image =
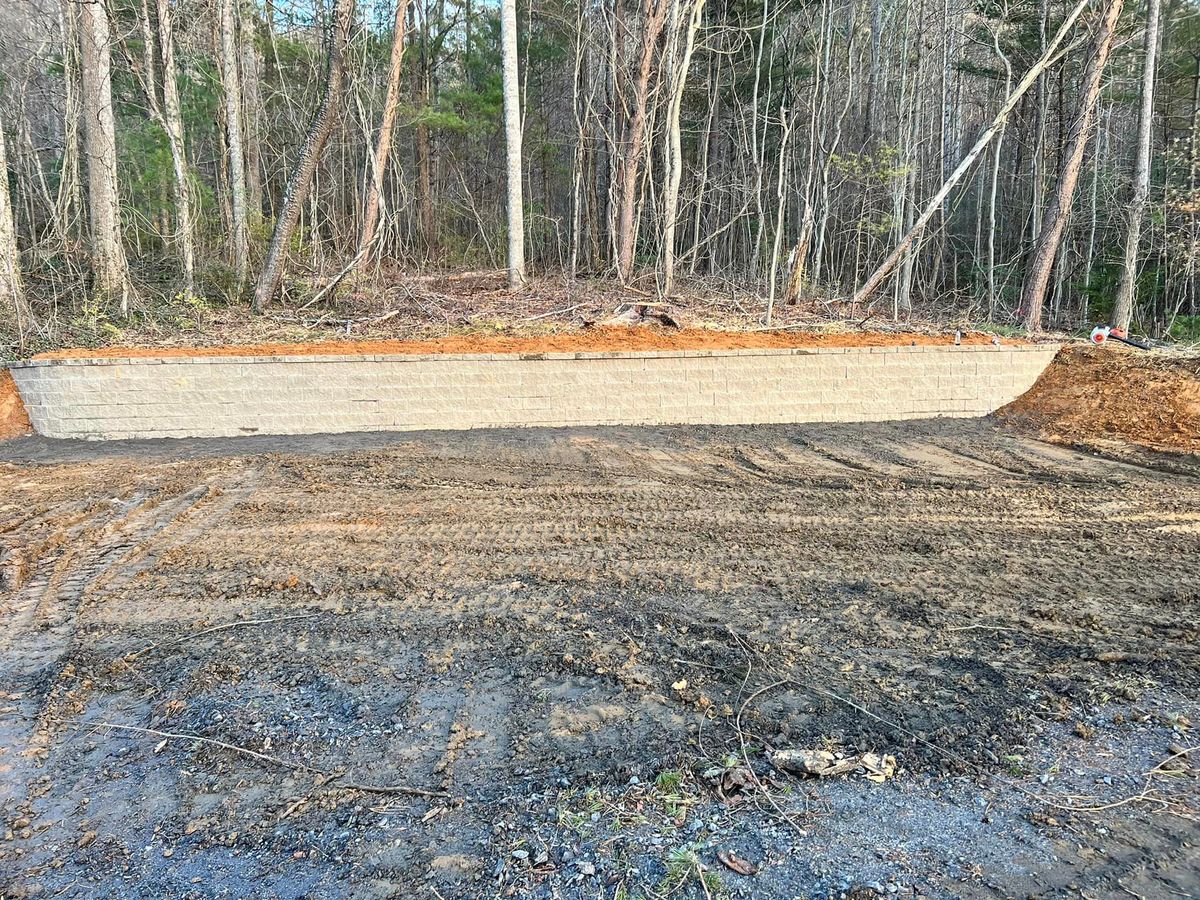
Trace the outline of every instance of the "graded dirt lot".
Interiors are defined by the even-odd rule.
[[[1191,456],[1124,455],[1120,461],[1036,441],[987,420],[859,426],[543,430],[87,445],[25,438],[0,445],[0,895],[87,897],[626,897],[707,896],[1164,897],[1200,894],[1200,789],[1194,725],[1200,715],[1200,464]],[[858,773],[804,782],[771,766],[762,751],[790,748],[894,755],[897,770],[879,784]]]

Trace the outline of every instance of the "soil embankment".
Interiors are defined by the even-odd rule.
[[[1046,440],[1059,444],[1103,446],[1122,442],[1160,451],[1200,453],[1200,357],[1186,357],[1165,353],[1146,353],[1106,347],[1074,347],[1063,350],[1042,375],[1031,390],[996,413],[1002,420],[1033,431]]]
[[[32,429],[28,415],[10,372],[6,369],[0,367],[0,441],[31,433]]]

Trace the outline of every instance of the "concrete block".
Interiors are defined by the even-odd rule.
[[[189,436],[489,427],[504,425],[679,424],[834,421],[986,414],[1027,390],[1053,358],[1056,346],[818,348],[801,350],[692,351],[525,355],[508,354],[351,357],[243,357],[40,360],[11,367],[36,430],[51,436],[97,439],[156,435]]]

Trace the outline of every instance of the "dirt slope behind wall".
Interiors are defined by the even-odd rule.
[[[1042,438],[1057,443],[1101,446],[1121,441],[1160,451],[1200,453],[1200,357],[1090,346],[1065,348],[1027,393],[997,412],[997,417],[1011,424],[1032,430]]]
[[[0,367],[0,441],[32,432],[30,420],[10,372],[6,369]]]

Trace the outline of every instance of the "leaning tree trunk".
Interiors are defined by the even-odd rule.
[[[236,0],[220,0],[221,73],[225,107],[231,219],[231,229],[229,253],[235,276],[235,295],[241,296],[249,277],[249,247],[245,153],[242,131],[242,94],[239,61]]]
[[[1154,91],[1159,34],[1160,0],[1148,0],[1144,49],[1144,61],[1139,118],[1137,153],[1132,196],[1128,213],[1129,217],[1125,241],[1123,266],[1114,307],[1112,324],[1127,332],[1132,318],[1138,270],[1138,254],[1141,230],[1149,197]]]
[[[399,108],[402,65],[405,46],[408,0],[398,0],[395,14],[393,42],[385,101],[380,130],[375,149],[371,183],[364,209],[364,220],[359,242],[359,254],[363,255],[371,252],[379,219],[383,185],[390,156],[395,122]]]
[[[1022,289],[1021,305],[1025,310],[1024,325],[1031,332],[1040,330],[1045,294],[1068,217],[1091,129],[1096,102],[1099,95],[1103,76],[1115,37],[1124,0],[1110,0],[1093,42],[1091,54],[1083,77],[1083,90],[1078,102],[1076,116],[1069,135],[1058,182],[1043,217],[1038,239]]]
[[[81,64],[83,93],[81,107],[84,115],[91,235],[92,293],[98,305],[118,301],[121,316],[128,315],[129,287],[128,265],[122,243],[116,154],[115,121],[111,85],[111,37],[107,7],[101,0],[79,3]]]
[[[503,64],[503,98],[506,152],[508,239],[508,284],[511,290],[523,287],[525,277],[523,197],[522,192],[522,131],[518,67],[517,24],[515,0],[501,0],[501,21]]]
[[[343,84],[345,55],[354,15],[354,0],[336,0],[331,23],[332,34],[329,41],[328,63],[322,99],[317,113],[313,120],[287,185],[281,209],[268,250],[267,257],[257,283],[252,307],[255,312],[261,312],[265,305],[273,299],[279,289],[288,248],[325,144],[332,129]]]
[[[855,305],[865,304],[884,283],[898,264],[907,257],[909,251],[927,224],[941,208],[942,203],[988,145],[1002,129],[1020,100],[1049,66],[1060,46],[1090,0],[1080,0],[1063,22],[1051,43],[1009,95],[999,112],[934,196],[928,201],[922,213],[908,229],[895,248],[856,292],[853,299]],[[1122,0],[1112,0],[1119,5]]]
[[[0,307],[11,306],[15,314],[17,328],[22,347],[31,324],[31,315],[25,296],[11,203],[3,127],[0,125]]]

